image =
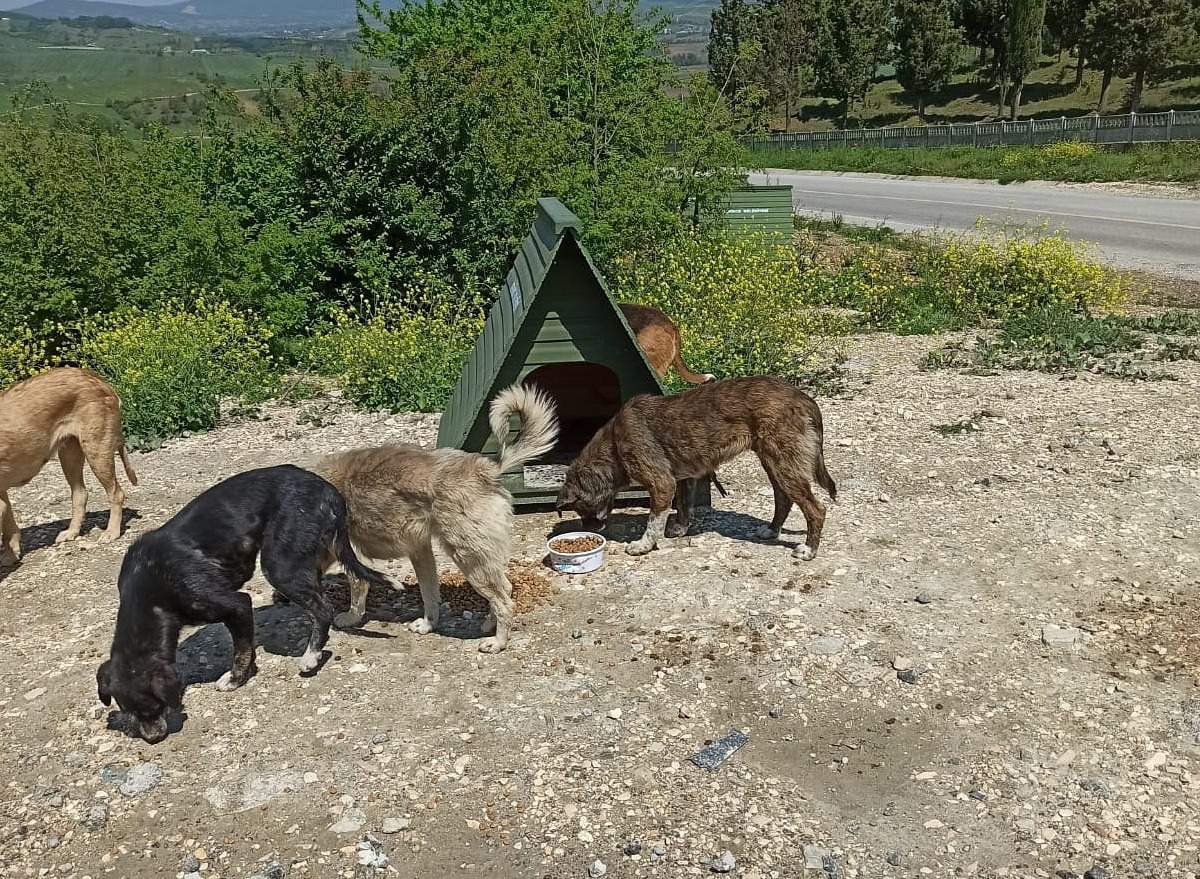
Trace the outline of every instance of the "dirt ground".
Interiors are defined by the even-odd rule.
[[[190,684],[182,730],[157,747],[127,736],[95,696],[94,674],[113,633],[118,565],[130,539],[159,524],[217,479],[259,465],[309,462],[328,451],[391,440],[434,441],[435,418],[354,413],[334,406],[331,424],[311,425],[312,403],[134,456],[142,484],[131,491],[129,534],[113,546],[53,544],[70,510],[66,484],[54,465],[12,496],[28,553],[19,568],[0,576],[0,875],[40,877],[585,877],[688,877],[723,871],[739,877],[1193,877],[1200,872],[1200,364],[1171,364],[1180,381],[1134,384],[1106,378],[1013,373],[988,377],[918,372],[914,364],[930,339],[872,337],[851,346],[851,393],[824,399],[827,463],[841,490],[815,562],[792,559],[804,520],[795,512],[781,546],[747,537],[772,511],[767,480],[753,457],[743,457],[720,471],[731,495],[701,520],[698,532],[644,558],[627,557],[620,543],[641,532],[644,510],[616,516],[608,559],[600,572],[575,578],[550,574],[551,600],[522,615],[511,648],[496,657],[477,653],[478,605],[450,592],[450,620],[442,632],[421,638],[401,625],[419,613],[415,590],[373,591],[365,630],[333,633],[332,658],[314,678],[297,676],[306,625],[256,578],[261,672],[241,691],[220,693],[213,684],[229,663],[229,638],[219,627],[184,631],[179,661]],[[556,516],[542,512],[518,517],[517,559],[537,566]],[[688,757],[736,728],[750,741],[715,771],[694,766]],[[90,533],[100,529],[107,511],[94,484]],[[411,574],[406,562],[385,567],[399,581]],[[972,418],[979,429],[936,430]]]

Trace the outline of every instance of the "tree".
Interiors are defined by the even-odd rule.
[[[753,7],[744,0],[721,0],[720,6],[713,10],[710,16],[710,31],[708,45],[709,74],[715,86],[728,95],[737,95],[741,90],[744,78],[741,69],[745,45],[753,38],[755,26]]]
[[[789,129],[794,107],[809,81],[814,64],[821,26],[826,13],[826,4],[821,0],[768,0],[756,8],[756,30],[761,42],[761,56],[757,65],[758,79],[774,107],[782,103],[785,131]]]
[[[818,64],[817,83],[822,93],[842,101],[842,128],[846,127],[852,103],[863,101],[888,45],[891,26],[890,0],[838,0],[831,3],[821,38]]]
[[[989,69],[994,80],[997,74],[997,62],[1002,53],[1002,48],[1005,42],[1005,28],[1006,0],[960,0],[956,12],[956,23],[963,32],[965,42],[979,50],[979,67],[986,68],[988,64],[987,52],[993,51],[992,65]]]
[[[917,97],[918,116],[924,120],[926,102],[930,93],[945,86],[950,80],[956,66],[961,45],[961,33],[952,25],[950,0],[896,0],[896,77],[902,86]]]
[[[1046,29],[1056,42],[1060,58],[1064,49],[1072,49],[1076,51],[1075,89],[1081,87],[1086,60],[1086,54],[1083,43],[1085,32],[1085,24],[1088,12],[1093,0],[1048,0],[1046,14]]]
[[[1161,74],[1183,48],[1192,13],[1189,0],[1097,0],[1087,16],[1085,42],[1089,56],[1104,73],[1098,109],[1102,109],[1113,75],[1133,76],[1130,94],[1130,112],[1137,112],[1146,82]]]
[[[1011,118],[1016,119],[1019,112],[1025,77],[1036,68],[1042,49],[1042,34],[1046,10],[1046,0],[1009,0],[1008,5],[1006,49],[1003,74],[1009,93],[1011,104]]]

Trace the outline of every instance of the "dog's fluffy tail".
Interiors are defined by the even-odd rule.
[[[135,486],[138,485],[138,478],[129,458],[127,450],[123,442],[118,451],[126,475],[131,484]]]
[[[498,466],[500,473],[516,468],[550,451],[554,446],[559,434],[559,426],[552,401],[544,392],[533,386],[515,384],[500,392],[491,404],[489,415],[490,427],[500,447]],[[508,444],[509,418],[513,413],[520,414],[522,421],[521,431],[514,443]]]
[[[335,556],[347,573],[360,580],[376,586],[391,586],[391,581],[387,576],[366,566],[359,558],[350,541],[347,524],[344,519],[337,524],[334,536],[334,548]]]

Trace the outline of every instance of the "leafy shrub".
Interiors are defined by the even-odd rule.
[[[1078,311],[1118,307],[1129,294],[1121,276],[1093,259],[1084,246],[1055,234],[1024,235],[995,233],[983,236],[949,236],[921,240],[917,246],[901,250],[885,243],[857,246],[838,264],[815,262],[805,275],[810,300],[861,310],[870,326],[901,333],[926,333],[967,326],[1060,305]]]
[[[153,310],[132,310],[95,319],[84,326],[77,353],[81,362],[94,369],[113,385],[121,397],[127,437],[132,445],[146,446],[182,432],[212,429],[219,420],[222,397],[262,397],[269,388],[270,371],[266,335],[228,304],[200,299],[190,306],[172,302]]]
[[[443,309],[427,314],[415,313],[397,305],[385,305],[367,320],[358,320],[351,311],[336,312],[332,326],[314,336],[308,346],[307,357],[310,369],[336,379],[352,402],[365,408],[395,411],[435,411],[443,407],[453,390],[463,361],[483,326],[478,318],[451,319]]]
[[[819,315],[806,298],[806,280],[789,245],[693,231],[682,233],[656,257],[624,262],[615,275],[619,299],[660,308],[680,327],[685,361],[694,369],[724,377],[765,373],[798,379],[814,364],[820,335],[834,330],[835,319]]]
[[[16,327],[0,338],[0,393],[10,386],[47,368],[49,359],[45,341],[36,337],[28,327]]]

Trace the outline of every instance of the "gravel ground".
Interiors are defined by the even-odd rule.
[[[420,611],[414,589],[373,592],[365,631],[332,635],[333,659],[311,680],[296,674],[306,624],[252,581],[260,628],[260,674],[234,694],[212,686],[230,660],[227,634],[215,627],[185,631],[179,658],[190,684],[183,730],[156,747],[124,735],[95,695],[94,670],[107,651],[116,609],[115,575],[130,538],[160,523],[201,490],[235,471],[387,440],[433,441],[433,417],[362,414],[330,406],[329,424],[311,423],[314,406],[267,411],[264,421],[235,424],[134,458],[143,483],[131,492],[130,534],[113,546],[52,544],[70,509],[66,484],[53,466],[12,497],[25,530],[26,560],[0,580],[5,602],[0,629],[0,876],[79,877],[600,877],[732,875],[742,877],[1195,877],[1200,871],[1200,515],[1200,364],[1172,364],[1181,381],[1141,384],[1018,373],[989,377],[917,372],[914,363],[932,340],[871,337],[852,346],[852,394],[824,400],[827,465],[842,489],[815,562],[793,561],[794,530],[777,546],[747,538],[772,509],[766,479],[753,457],[740,458],[720,472],[732,494],[701,520],[698,532],[642,559],[626,556],[619,543],[640,532],[644,510],[614,517],[611,554],[599,573],[573,578],[548,573],[553,595],[521,616],[513,644],[498,657],[477,654],[478,604],[447,589],[451,618],[443,633],[420,638],[401,625]],[[517,560],[537,565],[556,516],[539,512],[518,517]],[[736,729],[750,741],[713,771],[689,763],[691,755]],[[934,428],[974,417],[979,429],[946,435]],[[96,499],[88,528],[96,532],[107,512]],[[411,573],[401,562],[386,568],[400,580]]]

